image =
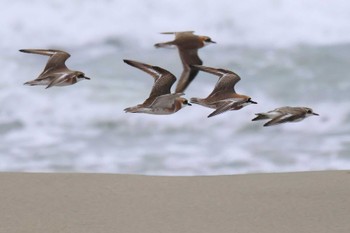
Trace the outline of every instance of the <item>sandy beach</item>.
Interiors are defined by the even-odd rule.
[[[148,233],[183,233],[187,232],[210,233],[236,233],[251,232],[267,233],[338,232],[350,233],[350,171],[324,171],[322,172],[310,172],[216,176],[190,177],[177,177],[101,174],[28,173],[0,173],[0,232],[9,233],[29,232],[42,233],[91,233],[135,233],[139,232]]]

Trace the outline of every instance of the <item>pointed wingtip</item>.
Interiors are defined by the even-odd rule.
[[[136,64],[140,64],[140,63],[133,60],[125,59],[123,59],[124,63],[125,63],[132,66],[136,66]]]
[[[215,109],[215,111],[208,115],[207,118],[209,118],[213,117],[222,113],[223,112],[217,112]]]
[[[167,31],[169,32],[160,32],[160,34],[167,35],[172,35],[178,33],[178,32],[173,31],[171,32]]]
[[[210,118],[217,115],[221,113],[222,112],[219,112],[216,110],[214,111],[207,116],[207,118]]]
[[[280,123],[276,123],[271,120],[271,121],[266,122],[263,126],[266,127],[276,125]]]
[[[142,66],[150,66],[150,65],[140,62],[134,60],[124,59],[123,58],[124,63],[128,64],[129,65],[134,67],[139,68]]]
[[[196,31],[190,30],[186,31],[176,31],[168,32],[170,31],[166,32],[160,32],[160,34],[169,34],[184,33],[193,33]]]
[[[172,41],[168,42],[158,43],[154,44],[155,49],[156,48],[173,48],[175,46]]]
[[[71,56],[69,53],[62,50],[52,49],[20,49],[19,51],[21,52],[33,54],[36,54],[48,56],[52,56],[56,54],[57,53],[63,54],[68,57],[67,58]]]
[[[19,49],[19,52],[28,53],[29,53],[31,52],[27,49]]]

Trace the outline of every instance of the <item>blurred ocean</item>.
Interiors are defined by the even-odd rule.
[[[0,30],[0,65],[2,72],[0,80],[0,171],[91,172],[128,173],[162,175],[204,175],[337,169],[350,169],[350,84],[349,80],[350,50],[350,2],[343,0],[328,1],[316,0],[209,1],[187,1],[185,5],[171,0],[156,1],[116,0],[67,0],[2,0],[0,19],[2,26]],[[237,92],[251,96],[259,104],[248,106],[239,111],[229,112],[209,119],[205,117],[213,110],[196,105],[185,108],[173,115],[163,116],[124,113],[123,108],[141,103],[148,95],[154,80],[150,76],[123,63],[122,59],[126,58],[160,66],[179,76],[183,69],[176,49],[154,49],[153,44],[174,39],[172,35],[158,34],[164,31],[194,30],[196,34],[209,36],[218,43],[202,48],[199,53],[205,65],[230,69],[238,73],[243,78],[236,86]],[[36,78],[46,63],[48,57],[17,52],[24,48],[53,48],[65,50],[73,56],[66,62],[69,68],[83,71],[92,80],[80,82],[72,86],[46,89],[42,86],[33,87],[23,86],[24,82]],[[264,128],[261,122],[250,122],[256,112],[263,112],[285,105],[310,107],[321,115],[296,123]],[[207,96],[217,81],[217,77],[201,72],[186,91],[186,98]]]

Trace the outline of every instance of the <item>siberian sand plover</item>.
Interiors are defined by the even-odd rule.
[[[133,107],[129,107],[123,110],[126,112],[137,113],[146,113],[150,114],[163,115],[172,114],[178,111],[182,108],[186,106],[191,105],[185,98],[181,97],[184,93],[171,93],[171,87],[177,79],[173,74],[166,70],[157,66],[154,66],[139,62],[130,60],[124,60],[124,62],[141,70],[151,75],[154,79],[154,84],[150,94],[148,98],[144,102]]]
[[[254,101],[248,96],[239,94],[235,91],[234,87],[241,79],[237,74],[232,71],[224,69],[219,68],[215,68],[197,65],[192,65],[193,68],[207,72],[220,77],[216,84],[213,91],[205,98],[191,98],[191,103],[198,104],[207,107],[217,109],[208,116],[209,117],[214,116],[230,110],[238,110],[250,104],[258,104]]]
[[[208,44],[217,42],[212,41],[210,37],[206,36],[195,35],[193,31],[183,31],[181,32],[165,32],[161,34],[175,34],[175,39],[172,41],[161,43],[154,44],[158,48],[162,47],[175,46],[178,48],[179,53],[183,66],[183,71],[177,84],[175,92],[180,93],[184,92],[188,86],[196,76],[198,72],[197,68],[192,70],[191,65],[200,65],[204,64],[198,55],[198,50]]]
[[[320,114],[314,113],[312,109],[307,107],[292,107],[287,106],[283,107],[280,107],[266,113],[256,113],[257,116],[251,121],[255,121],[262,120],[272,119],[263,125],[264,126],[269,126],[290,122],[297,122],[301,121],[306,118],[314,115],[318,116]]]
[[[67,68],[65,61],[70,57],[69,53],[63,51],[50,49],[21,49],[20,52],[38,54],[43,55],[50,56],[46,65],[44,69],[40,75],[34,80],[25,83],[23,84],[32,86],[37,85],[43,85],[48,86],[45,88],[49,88],[53,86],[65,86],[74,84],[77,82],[85,79],[90,80],[90,78],[86,77],[84,73],[80,71],[73,71]]]

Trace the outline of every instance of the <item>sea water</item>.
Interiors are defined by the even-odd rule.
[[[350,84],[349,80],[350,42],[350,2],[341,0],[329,1],[310,0],[218,1],[188,1],[184,4],[172,0],[124,1],[118,0],[92,1],[74,0],[70,1],[50,0],[51,1],[1,0],[0,59],[1,74],[0,83],[0,171],[70,172],[97,172],[165,175],[202,175],[342,169],[350,169]],[[148,96],[153,83],[152,77],[124,63],[122,59],[130,59],[164,67],[179,77],[182,66],[176,49],[157,49],[152,46],[156,43],[172,40],[174,36],[159,34],[165,31],[178,31],[194,30],[196,34],[209,36],[218,44],[212,44],[200,50],[199,54],[205,65],[233,70],[241,76],[241,80],[236,86],[236,92],[251,96],[258,104],[248,106],[238,111],[229,112],[207,119],[212,110],[198,105],[187,107],[172,115],[164,116],[124,113],[123,109],[143,102]],[[48,57],[18,52],[24,48],[51,48],[64,50],[72,54],[66,65],[71,69],[83,71],[91,80],[82,81],[72,86],[46,89],[42,86],[30,87],[22,84],[37,77],[47,61]],[[263,128],[263,122],[252,122],[255,113],[268,111],[281,106],[308,106],[321,115],[308,118],[301,122]],[[186,91],[186,98],[207,96],[212,90],[217,80],[216,76],[201,72]]]

